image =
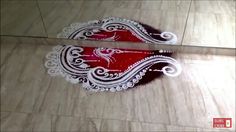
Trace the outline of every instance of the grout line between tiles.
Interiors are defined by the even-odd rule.
[[[24,38],[30,38],[28,39],[37,38],[45,38],[52,39],[54,38],[50,38],[41,36],[27,36],[13,35],[0,35],[0,37],[11,37]],[[55,39],[56,39],[56,38],[55,37]]]
[[[203,127],[193,126],[174,124],[161,123],[155,122],[142,121],[134,120],[125,120],[119,119],[105,118],[89,117],[78,116],[68,115],[59,115],[55,114],[41,113],[24,112],[8,111],[1,111],[1,113],[4,112],[9,112],[10,114],[13,113],[25,114],[30,115],[35,115],[46,116],[50,116],[50,118],[51,120],[53,116],[69,117],[74,118],[78,118],[93,119],[97,119],[101,120],[101,122],[104,120],[122,121],[127,122],[145,123],[150,124],[156,124],[168,126],[172,126],[185,127],[197,128],[206,129],[213,129],[211,128]],[[51,122],[52,124],[52,121]]]
[[[48,38],[48,35],[45,24],[41,11],[39,5],[38,0],[36,0],[37,7],[39,11],[41,19],[43,24],[44,30],[46,34],[46,38]]]
[[[182,39],[180,45],[183,46],[183,42],[185,37],[186,30],[189,17],[190,11],[192,4],[192,0],[190,2],[190,3],[187,16],[186,20],[183,34]]]
[[[71,40],[60,38],[61,39],[56,38],[52,38],[40,37],[37,36],[33,37],[11,36],[7,35],[0,35],[1,38],[6,38],[6,42],[7,41],[11,38],[19,38],[19,39],[23,38],[22,42],[23,41],[24,43],[24,40],[30,40],[30,39],[35,42],[40,42],[37,40],[39,40],[44,43],[40,43],[40,44],[45,45],[57,45],[60,43],[68,44],[72,45],[76,45],[92,47],[97,47],[97,43],[100,43],[102,47],[119,48],[134,49],[139,50],[137,49],[142,49],[143,51],[142,45],[141,48],[137,45],[135,45],[131,47],[127,47],[127,43],[129,42],[109,42],[101,41],[102,42],[83,40],[84,41],[76,40]],[[199,46],[179,45],[167,45],[161,44],[161,45],[153,47],[154,49],[151,50],[165,49],[172,50],[175,52],[193,54],[203,54],[216,55],[220,55],[235,56],[236,52],[236,50],[235,48],[215,47],[207,47]],[[151,45],[142,43],[143,44],[144,44],[144,50],[147,45],[148,46],[150,46],[145,50],[149,50]],[[115,46],[115,47],[113,46],[119,44],[117,43],[122,44],[119,46]],[[111,43],[113,44],[111,46],[110,43]],[[110,46],[108,46],[109,43]]]

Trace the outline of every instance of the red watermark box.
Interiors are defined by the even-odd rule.
[[[232,118],[213,118],[213,128],[231,128],[232,126]]]

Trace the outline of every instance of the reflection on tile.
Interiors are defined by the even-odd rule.
[[[2,107],[0,108],[10,111],[16,110],[24,112],[32,112],[34,105],[34,103],[36,103],[38,95],[48,83],[50,80],[47,76],[43,77],[45,73],[43,65],[43,60],[42,56],[44,56],[47,51],[40,51],[36,45],[32,45],[30,46],[21,44],[23,45],[18,45],[17,50],[13,51],[9,58],[6,60],[4,64],[2,64],[1,71],[2,78],[1,79],[2,83],[1,85],[5,90],[2,94],[2,100],[1,101]],[[10,96],[13,94],[15,96]],[[39,77],[41,76],[42,78]]]
[[[3,50],[5,51],[1,51],[1,65],[5,63],[6,59],[7,61],[8,59],[10,56],[11,54],[12,56],[12,51],[13,53],[15,49],[16,51],[16,43],[12,44],[7,44],[1,45],[1,48],[5,49]],[[2,40],[1,43],[4,43]]]
[[[104,17],[114,16],[119,17],[125,18],[141,22],[151,26],[157,29],[164,31],[172,32],[172,33],[176,34],[178,39],[177,43],[179,46],[182,39],[182,37],[184,30],[184,28],[187,16],[187,13],[176,12],[172,12],[157,10],[150,10],[132,9],[133,10],[128,9],[117,8],[107,11],[104,15]]]
[[[223,14],[235,17],[235,10],[236,6],[235,4],[235,0],[214,0],[216,1],[208,0],[194,0],[192,3],[190,12],[193,13],[193,12],[204,13],[212,13]]]
[[[39,114],[35,114],[17,113],[15,112],[11,113],[5,112],[1,112],[1,131],[7,132],[18,131],[36,131],[51,132],[49,131],[58,132],[64,132],[87,131],[91,132],[100,131],[111,131],[109,132],[118,131],[135,131],[133,132],[142,131],[178,131],[186,132],[193,131],[197,132],[208,131],[229,131],[229,129],[210,129],[194,127],[188,127],[182,126],[170,125],[151,123],[138,122],[118,120],[102,119],[87,118],[83,118],[67,116],[54,116]]]
[[[94,1],[79,1],[68,3],[70,2],[60,2],[56,3],[41,1],[39,1],[39,4],[49,37],[56,37],[58,33],[62,31],[63,27],[66,27],[73,23],[80,22],[80,23],[85,22],[92,20],[99,20],[105,18],[103,17],[108,17],[112,16],[117,17],[121,17],[142,22],[143,23],[148,24],[158,29],[165,31],[169,31],[177,34],[178,40],[178,44],[180,44],[184,30],[185,23],[187,18],[187,11],[190,5],[190,1],[185,2],[181,1],[167,1],[169,2],[161,1],[152,2],[140,1],[102,1],[96,0]],[[156,5],[151,8],[147,5]],[[60,14],[64,14],[63,16]]]
[[[119,17],[132,20],[137,21],[139,21],[141,10],[139,9],[134,9],[130,10],[132,9],[128,9],[124,8],[126,9],[120,8],[112,8],[114,9],[110,8],[112,9],[107,9],[107,10],[103,15],[104,19],[106,17],[114,16],[115,17]],[[144,21],[143,23],[145,23]]]
[[[75,85],[68,83],[63,77],[52,77],[48,76],[44,67],[45,54],[50,51],[52,47],[56,42],[39,39],[31,41],[24,41],[19,38],[19,41],[13,41],[9,43],[5,40],[2,41],[1,48],[1,59],[3,58],[1,69],[1,112],[5,113],[0,117],[4,120],[2,127],[7,130],[29,130],[33,129],[45,130],[49,129],[60,130],[66,130],[70,128],[74,130],[98,130],[101,128],[105,130],[130,130],[134,129],[137,130],[144,129],[149,131],[149,125],[144,124],[138,125],[132,122],[144,122],[152,124],[164,124],[168,126],[158,125],[152,128],[157,129],[178,129],[170,126],[183,127],[189,130],[195,130],[197,128],[212,129],[212,119],[217,117],[221,118],[226,117],[231,118],[235,122],[235,56],[199,55],[177,53],[175,57],[182,65],[183,71],[180,76],[173,78],[164,77],[156,79],[148,84],[137,87],[124,92],[112,93],[90,93],[82,89],[80,85]],[[111,121],[106,119],[116,120],[114,121],[117,126],[113,127]],[[31,124],[37,123],[37,125],[32,128]],[[84,125],[80,126],[77,124],[89,124],[89,126]],[[53,122],[52,126],[46,122]],[[233,126],[232,130],[236,129],[233,122]],[[118,120],[124,120],[125,122],[116,121]],[[133,125],[136,128],[129,128]],[[62,117],[53,117],[55,116],[64,116]],[[95,119],[97,120],[90,120],[90,118]],[[64,124],[63,128],[60,124]],[[41,124],[37,122],[46,123]]]
[[[153,9],[157,10],[157,9],[161,11],[182,12],[182,13],[187,12],[188,12],[188,11],[190,4],[191,1],[189,0],[174,0],[176,1],[168,0],[163,0],[151,1],[153,0],[147,1],[142,0],[140,1],[141,5],[140,9],[146,9],[148,10]]]
[[[73,118],[70,129],[71,132],[78,131],[88,131],[92,132],[96,131],[96,132],[100,130],[101,123],[101,119],[85,118]]]
[[[75,105],[73,109],[73,115],[76,116],[84,116],[88,117],[101,118],[103,114],[104,110],[104,106],[107,100],[106,99],[106,94],[104,93],[90,93],[90,94],[85,91],[81,88],[80,87],[81,91],[81,94],[80,94],[78,99],[75,101]]]
[[[127,9],[134,10],[132,9],[150,10],[168,11],[172,11],[177,12],[175,11],[182,12],[187,12],[189,8],[190,4],[190,1],[186,1],[178,0],[172,1],[168,0],[168,1],[163,0],[153,1],[137,0],[133,1],[121,0],[118,1],[114,0],[108,0],[110,1],[104,0],[96,0],[92,1],[87,1],[83,3],[83,6],[92,6],[96,7],[96,5],[101,7],[108,8],[114,8]]]
[[[50,131],[51,127],[50,120],[50,116],[40,116],[28,114],[22,113],[9,113],[7,117],[1,118],[1,130],[6,132],[19,131],[33,131],[31,130],[38,131]],[[1,112],[1,116],[3,114],[4,116],[5,112]]]
[[[167,126],[163,124],[146,123],[140,122],[131,122],[130,125],[131,123],[131,127],[132,131],[141,131],[139,132],[143,131],[147,132],[156,131],[167,131]]]
[[[196,46],[213,47],[235,48],[235,9],[236,5],[235,0],[218,0],[214,1],[208,0],[186,0],[167,0],[147,1],[143,0],[133,1],[121,0],[117,1],[113,0],[88,0],[90,1],[82,0],[28,0],[21,2],[13,0],[14,1],[9,1],[3,0],[1,4],[1,35],[35,36],[54,38],[66,27],[73,23],[80,22],[78,23],[86,22],[90,20],[96,20],[111,16],[122,17],[139,21],[150,25],[158,29],[175,33],[178,38],[177,44],[182,45]],[[187,18],[188,12],[190,12],[188,17]]]
[[[183,36],[185,24],[186,24],[187,15],[186,11],[185,13],[176,11],[176,12],[161,11],[155,10],[150,10],[146,11],[142,11],[140,17],[140,21],[153,26],[154,27],[163,31],[171,32],[175,34],[176,34],[177,38],[177,45],[181,45],[181,43]]]
[[[32,114],[24,114],[25,115],[27,116],[27,120],[25,121],[23,126],[22,127],[23,131],[45,131],[43,132],[51,131],[52,127],[51,122],[52,122],[51,120],[51,116],[49,115]],[[18,120],[18,118],[13,116],[18,113],[11,113],[11,117],[12,116],[16,119],[14,120]],[[21,113],[22,114],[23,116],[23,113]]]
[[[102,120],[101,126],[100,130],[103,131],[130,131],[130,122],[126,121],[112,120]]]
[[[14,131],[23,131],[25,123],[26,123],[27,119],[27,114],[17,113],[12,113],[14,114],[9,113],[1,112],[1,131],[9,131],[7,132]]]
[[[187,127],[173,126],[167,126],[167,131],[175,131],[188,132],[201,132],[204,130],[201,128]]]
[[[63,131],[65,132],[70,130],[71,124],[73,121],[73,117],[65,116],[52,116],[51,120],[52,124],[51,123],[52,127],[52,131]]]
[[[102,120],[101,126],[100,130],[103,131],[126,131],[143,132],[149,132],[153,131],[158,132],[156,131],[164,132],[162,131],[181,132],[204,132],[227,131],[231,131],[228,129],[219,129],[215,128],[210,129],[194,127],[181,126],[171,125],[159,124],[153,123],[135,122],[130,121],[112,120]]]
[[[235,70],[234,65],[226,65],[223,63],[196,63],[192,64],[182,64],[183,72],[178,78],[163,78],[163,83],[166,90],[167,96],[167,100],[169,107],[169,115],[171,118],[171,124],[185,125],[198,127],[211,128],[212,124],[212,119],[219,117],[226,118],[228,117],[234,120],[235,114],[234,110],[235,108],[235,88],[234,90],[235,85],[234,81],[235,75],[230,74],[236,71]],[[228,73],[227,75],[224,73]]]
[[[199,46],[218,47],[222,47],[235,48],[235,17],[232,17],[221,14],[192,13],[190,13],[183,42],[183,45],[194,45]]]
[[[168,110],[168,104],[165,103],[165,95],[160,80],[156,80],[144,86],[140,86],[130,90],[123,92],[117,93],[113,93],[109,95],[108,94],[107,100],[108,100],[105,106],[103,117],[103,118],[114,119],[128,120],[143,121],[150,122],[165,123],[169,123]]]
[[[4,111],[32,112],[37,112],[41,113],[54,114],[71,115],[93,117],[102,117],[103,112],[103,108],[105,104],[104,96],[101,94],[90,94],[83,90],[80,85],[74,85],[69,83],[62,78],[57,78],[53,79],[48,76],[44,67],[44,58],[47,52],[51,50],[52,46],[48,46],[44,45],[39,46],[27,44],[21,44],[17,46],[16,51],[11,51],[7,49],[2,50],[12,53],[8,59],[2,64],[1,71],[2,78],[1,79],[2,83],[1,100],[2,107],[0,108]],[[11,82],[7,81],[11,79]]]
[[[53,131],[62,132],[87,131],[98,131],[100,127],[101,119],[81,118],[65,116],[53,116],[41,114],[32,114],[20,113],[12,112],[14,113],[1,112],[1,131],[7,132],[18,131],[33,131],[48,132]]]
[[[80,8],[81,4],[82,1],[71,2],[59,1],[61,2],[53,1],[47,1],[41,0],[43,1],[38,1],[38,2],[42,15],[48,35],[49,38],[55,38],[57,35],[57,33],[61,32],[63,28],[63,27],[67,26],[72,23],[76,22],[80,19],[79,18],[81,7]]]
[[[182,62],[186,64],[203,64],[207,65],[208,64],[212,65],[217,64],[215,65],[219,64],[223,67],[225,67],[231,66],[231,70],[233,65],[234,67],[235,63],[235,58],[231,56],[215,55],[208,55],[204,56],[197,54],[175,54],[175,56],[177,60]],[[220,63],[224,63],[224,66],[222,66],[222,64]],[[224,68],[226,69],[228,68]]]
[[[235,48],[235,10],[236,4],[235,6],[235,1],[231,0],[222,0],[218,1],[204,0],[202,1],[193,1],[191,6],[185,34],[183,42],[183,45],[208,46],[206,47],[220,47]]]
[[[49,37],[54,38],[56,37],[58,33],[62,31],[63,28],[68,26],[73,23],[81,23],[86,22],[92,20],[98,20],[103,18],[103,14],[105,13],[107,8],[111,8],[111,5],[109,3],[113,2],[111,1],[106,1],[98,0],[86,1],[82,0],[74,1],[63,1],[63,0],[59,2],[51,1],[45,1],[41,0],[40,2],[39,0],[39,6],[41,10],[42,14],[48,34]]]
[[[36,2],[37,1],[25,1],[21,2],[13,1],[1,1],[1,35],[9,35],[28,36],[38,36],[45,37],[47,36],[43,26],[43,22],[40,16],[40,13],[37,7]]]

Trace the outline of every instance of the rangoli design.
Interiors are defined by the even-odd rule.
[[[138,42],[142,42],[156,44],[174,44],[178,41],[176,35],[170,32],[163,32],[145,24],[138,22],[122,18],[113,17],[109,17],[102,20],[98,20],[90,21],[86,23],[76,23],[72,24],[68,27],[65,27],[62,32],[58,34],[58,38],[63,38],[89,40],[96,40],[113,41],[117,41]]]
[[[181,72],[181,66],[175,59],[171,58],[172,52],[165,50],[150,51],[142,50],[131,50],[112,48],[102,48],[84,47],[69,45],[59,45],[54,47],[52,51],[47,54],[46,59],[45,65],[48,69],[48,73],[52,76],[57,76],[57,75],[65,77],[66,80],[72,83],[81,83],[84,88],[91,91],[110,91],[112,92],[124,90],[134,87],[136,85],[145,83],[149,81],[162,74],[172,77],[178,76]]]

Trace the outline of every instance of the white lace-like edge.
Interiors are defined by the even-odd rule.
[[[131,88],[140,81],[147,71],[152,65],[156,64],[158,63],[153,62],[145,63],[142,65],[147,65],[144,69],[139,69],[141,63],[142,63],[147,60],[151,60],[155,57],[157,61],[159,56],[161,62],[164,62],[170,64],[175,67],[175,68],[168,66],[163,67],[160,71],[164,73],[164,75],[171,77],[175,77],[179,75],[181,73],[182,69],[180,64],[174,59],[170,57],[158,55],[147,57],[137,62],[130,66],[129,66],[127,70],[121,73],[117,73],[109,74],[109,70],[104,68],[105,67],[97,67],[89,69],[87,74],[86,76],[82,75],[78,78],[74,78],[69,74],[64,71],[63,70],[60,65],[60,60],[59,58],[60,52],[63,47],[63,46],[59,45],[55,47],[54,46],[53,51],[49,52],[46,56],[47,61],[45,62],[45,66],[48,70],[47,71],[48,74],[52,76],[61,76],[65,78],[68,81],[74,84],[81,83],[84,89],[95,92],[102,91],[109,91],[113,92],[125,90],[129,88]],[[114,85],[110,85],[108,81],[109,87],[107,87],[107,84],[102,81],[98,81],[97,78],[100,80],[107,80],[111,79],[115,77],[119,77],[126,73],[130,74],[125,76],[130,78],[128,81],[124,81],[110,82],[110,83],[114,83]],[[97,76],[95,72],[101,69],[106,72],[104,72],[102,77]],[[132,74],[136,71],[134,70],[135,68],[139,70],[139,72],[134,74]],[[92,77],[92,75],[96,75],[96,78]],[[132,76],[129,75],[131,74]]]
[[[60,62],[61,64],[59,57],[61,50],[62,48],[63,50],[63,46],[62,45],[58,45],[52,48],[54,49],[46,55],[46,59],[47,59],[44,65],[46,65],[44,66],[48,69],[47,72],[48,74],[52,76],[61,76],[63,77],[68,81],[74,84],[81,83],[83,80],[83,76],[81,76],[81,78],[74,79],[71,75],[65,72],[61,67]]]
[[[139,31],[140,31],[149,36],[148,33],[142,25],[137,22],[130,20],[122,18],[116,17],[108,17],[101,20],[94,20],[83,23],[73,23],[68,26],[69,27],[64,27],[61,33],[58,33],[57,38],[69,38],[70,35],[78,29],[83,28],[81,27],[86,27],[93,26],[93,25],[102,21],[109,21],[109,20],[128,23],[131,24],[132,27],[137,27]],[[155,42],[151,40],[146,37],[146,40],[142,38],[142,37],[135,33],[131,31],[132,34],[138,38],[142,40],[146,43],[157,44],[176,44],[177,40],[177,36],[174,33],[170,32],[163,32],[159,35],[163,38],[168,40],[167,41],[163,41],[152,38],[152,39],[158,41],[156,42]],[[104,41],[110,41],[105,39],[104,39]],[[148,40],[150,41],[147,41]]]

